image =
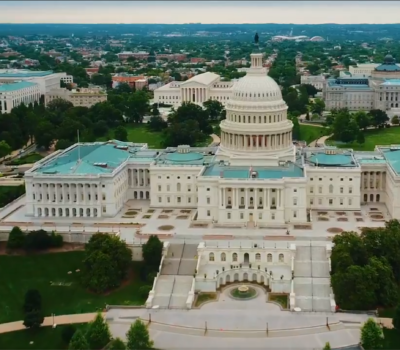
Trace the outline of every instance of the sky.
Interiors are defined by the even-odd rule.
[[[0,23],[164,23],[168,24],[193,23],[284,23],[303,24],[336,23],[344,24],[351,23],[400,23],[400,1],[275,1],[133,1],[114,1],[0,1]]]

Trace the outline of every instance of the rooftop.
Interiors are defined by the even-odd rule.
[[[398,175],[400,175],[400,145],[394,145],[396,146],[380,147],[379,148],[386,160],[397,174]]]
[[[306,161],[309,165],[311,163],[312,165],[326,167],[353,167],[357,166],[351,152],[342,153],[338,154],[329,154],[320,152],[322,153],[312,153],[306,157]]]
[[[120,142],[121,141],[113,141],[105,143],[98,142],[87,144],[77,144],[44,163],[32,171],[35,173],[52,175],[89,175],[110,174],[125,161],[131,160],[135,162],[151,163],[158,154],[155,152],[144,150],[144,145]]]
[[[5,78],[10,77],[10,78],[27,77],[38,77],[50,75],[54,73],[54,72],[50,70],[48,71],[34,71],[19,69],[1,69],[0,72],[0,76],[1,78]]]
[[[211,72],[207,72],[205,73],[199,74],[182,83],[181,85],[184,85],[191,82],[195,82],[206,85],[209,85],[219,78],[221,77],[217,74]]]
[[[214,154],[210,154],[205,152],[197,152],[193,150],[189,152],[185,153],[175,152],[177,151],[171,152],[163,152],[158,158],[156,163],[159,165],[165,164],[166,165],[193,165],[202,166],[208,164],[212,162],[215,156]]]
[[[229,166],[218,164],[214,164],[207,167],[202,175],[208,177],[220,177],[230,179],[247,179],[251,178],[251,172],[257,172],[257,178],[264,179],[271,179],[294,178],[303,178],[303,169],[293,163],[289,163],[285,166],[267,167],[252,167]]]
[[[0,93],[9,92],[18,90],[30,87],[37,85],[36,83],[26,82],[27,81],[23,81],[21,82],[17,82],[9,84],[1,84],[0,87]]]
[[[389,86],[387,85],[391,86],[395,86],[400,85],[400,79],[385,79],[384,83],[383,83],[380,85]]]

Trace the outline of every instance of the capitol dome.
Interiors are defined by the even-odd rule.
[[[233,85],[231,98],[226,102],[226,119],[221,122],[221,141],[220,148],[222,153],[231,156],[243,156],[250,157],[271,156],[289,159],[293,158],[292,130],[293,125],[291,121],[287,119],[287,105],[283,99],[280,87],[272,78],[267,75],[267,70],[262,66],[263,58],[262,53],[252,53],[251,58],[251,66],[246,75]]]

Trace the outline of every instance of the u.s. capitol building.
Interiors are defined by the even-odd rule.
[[[374,152],[354,152],[350,150],[330,148],[296,148],[292,142],[292,122],[287,119],[287,105],[282,99],[281,90],[275,81],[267,75],[262,65],[262,53],[253,53],[251,57],[251,66],[246,76],[230,86],[226,101],[226,119],[221,122],[221,142],[218,147],[198,148],[183,146],[161,150],[150,149],[144,144],[136,144],[116,141],[77,144],[63,151],[57,152],[40,161],[30,170],[25,173],[26,187],[26,212],[28,216],[41,217],[69,217],[73,223],[77,217],[115,217],[129,199],[147,200],[152,208],[190,208],[198,210],[195,218],[199,221],[248,226],[280,226],[308,222],[308,210],[313,209],[347,211],[359,210],[362,203],[378,202],[385,203],[392,217],[400,217],[400,147],[378,146]],[[206,72],[198,78],[182,95],[191,98],[209,100],[208,89],[202,90],[196,84],[202,81],[219,84]]]

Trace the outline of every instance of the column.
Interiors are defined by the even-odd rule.
[[[380,175],[380,190],[384,191],[382,190],[384,190],[383,185],[383,173],[381,170]]]
[[[268,208],[270,208],[271,204],[271,193],[272,195],[271,189],[268,189],[267,192],[267,198]]]
[[[264,210],[267,209],[267,190],[265,187],[263,190],[263,204]]]
[[[367,183],[367,188],[369,191],[370,187],[370,171],[368,171],[368,175],[367,180],[368,178]]]
[[[245,190],[245,209],[248,209],[248,193],[249,189],[247,187]]]
[[[258,206],[258,188],[255,188],[253,189],[254,197],[253,201],[254,207],[256,210]]]

